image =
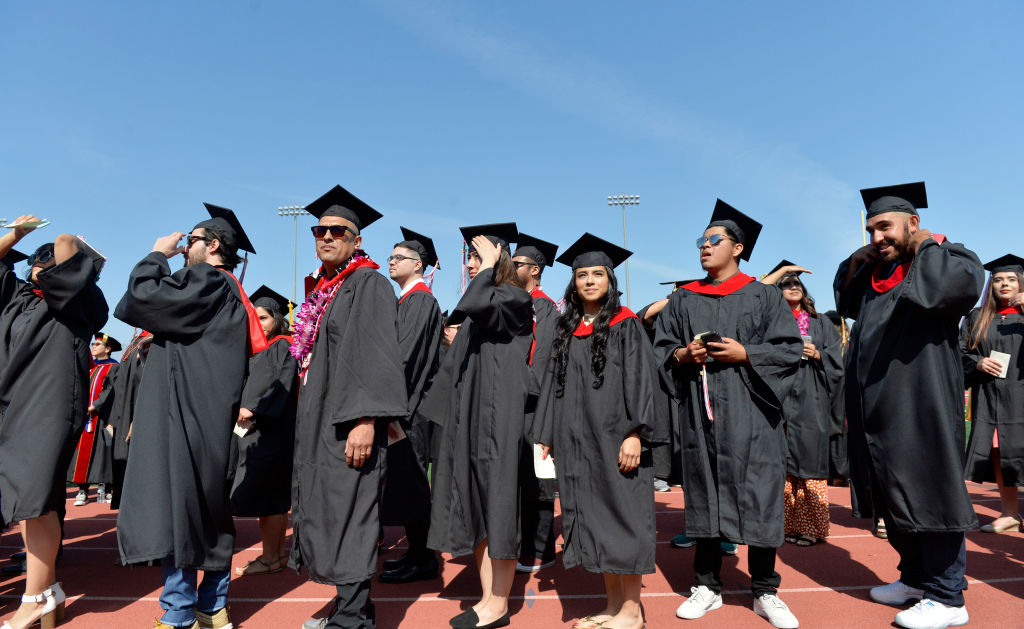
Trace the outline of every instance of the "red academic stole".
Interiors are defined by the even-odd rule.
[[[532,333],[533,335],[528,361],[528,365],[532,365],[533,358],[537,343],[535,334],[536,326],[536,312],[534,312]],[[557,304],[537,286],[530,293],[531,299],[536,299],[541,298],[549,300],[553,304],[555,304],[557,310]]]
[[[888,278],[882,278],[880,274],[881,268],[876,266],[871,278],[871,285],[873,290],[877,293],[882,294],[894,288],[902,282],[908,272],[913,260],[910,260],[901,264],[894,269]],[[941,245],[947,238],[941,234],[932,234],[931,238]]]
[[[739,271],[737,274],[717,285],[700,280],[687,283],[680,286],[679,288],[703,295],[722,296],[731,294],[750,283],[756,279]]]
[[[238,288],[240,297],[247,314],[247,333],[249,341],[249,352],[250,356],[265,350],[268,346],[267,340],[258,316],[246,293],[237,278],[230,272],[224,269],[220,269],[234,280]]]
[[[998,311],[997,314],[1002,315],[1016,314],[1020,314],[1021,310],[1017,307],[1009,306]]]
[[[77,483],[83,483],[87,482],[88,471],[90,466],[92,451],[96,436],[96,418],[89,413],[83,433],[80,437],[75,456],[75,465],[72,482]],[[113,363],[104,363],[93,367],[90,372],[89,406],[93,405],[98,398],[103,389],[105,381]]]
[[[411,294],[415,292],[424,291],[432,295],[432,292],[429,288],[423,281],[418,281],[399,299],[398,303],[399,305]]]
[[[609,323],[610,328],[630,318],[638,319],[637,315],[629,309],[625,307],[620,307],[619,311],[613,317]],[[593,324],[586,324],[581,320],[577,328],[572,334],[577,337],[585,337],[590,335],[594,332]]]

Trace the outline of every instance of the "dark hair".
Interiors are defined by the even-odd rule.
[[[523,289],[523,284],[519,279],[509,253],[502,249],[499,258],[494,267],[493,282],[496,287],[505,284],[510,284]]]
[[[795,279],[800,284],[802,295],[800,302],[801,309],[807,312],[811,317],[818,317],[818,314],[815,308],[815,301],[809,294],[805,286],[799,278],[798,274],[791,273],[785,275],[779,279],[777,285],[779,285],[781,291],[781,285],[786,279],[791,278]]]
[[[288,334],[290,330],[288,319],[280,312],[275,308],[266,308],[262,306],[254,306],[264,310],[274,319],[274,324],[270,332],[267,336],[271,338]]]
[[[228,245],[222,232],[207,227],[205,230],[206,235],[205,239],[207,243],[217,240],[220,244],[218,251],[223,263],[219,265],[232,272],[242,261],[242,259],[235,248]]]
[[[574,270],[564,295],[565,311],[557,320],[556,335],[553,343],[552,356],[555,365],[558,387],[556,395],[561,397],[564,392],[570,342],[583,317],[582,305],[576,290],[575,274]],[[620,309],[620,302],[617,287],[617,280],[612,268],[605,267],[609,277],[608,291],[603,299],[600,310],[593,323],[591,350],[591,370],[594,376],[593,388],[598,389],[603,385],[606,356],[605,351],[610,330],[610,322]]]
[[[980,311],[980,315],[975,321],[970,333],[968,349],[973,350],[978,348],[988,329],[998,309],[999,304],[998,299],[995,294],[994,280],[995,272],[990,274],[984,295],[985,295],[984,301]],[[1017,278],[1019,290],[1024,290],[1024,275],[1014,272]]]

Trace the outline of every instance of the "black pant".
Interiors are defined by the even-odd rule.
[[[888,541],[900,556],[899,569],[901,573],[900,579],[904,584],[924,591],[924,597],[947,605],[959,607],[965,604],[963,592],[968,586],[965,576],[966,559],[965,536],[962,532],[911,533],[897,531],[887,519]]]
[[[555,536],[553,527],[554,517],[554,479],[538,479],[535,474],[532,444],[528,444],[524,441],[521,451],[519,473],[520,495],[521,544],[520,561],[530,566],[536,558],[546,562],[553,561],[555,557]]]
[[[375,616],[375,608],[370,596],[371,581],[367,580],[362,582],[336,586],[337,592],[335,607],[328,620],[326,629],[376,629]]]
[[[722,586],[720,576],[722,561],[721,542],[726,540],[719,538],[698,538],[696,542],[694,561],[695,580],[697,586],[705,586],[717,594],[721,593]],[[776,548],[748,546],[748,567],[751,577],[751,589],[755,597],[765,594],[775,594],[782,578],[775,570]]]

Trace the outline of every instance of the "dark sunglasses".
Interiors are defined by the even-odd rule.
[[[530,262],[518,261],[513,261],[513,264],[516,269],[518,269],[524,266],[539,266],[539,264],[534,263]]]
[[[212,242],[213,239],[207,236],[187,236],[187,248],[189,248],[194,244],[199,241]]]
[[[696,241],[696,245],[698,249],[702,248],[705,242],[709,243],[713,247],[718,245],[725,240],[730,239],[726,236],[721,234],[713,234],[709,236],[700,236]]]
[[[332,237],[332,238],[339,239],[343,238],[346,232],[351,232],[354,236],[358,235],[354,230],[346,226],[340,225],[317,225],[311,227],[311,231],[315,238],[319,240],[324,238],[329,231]]]
[[[30,268],[37,263],[47,263],[54,259],[54,253],[52,248],[44,246],[36,250],[28,259],[28,265]]]
[[[785,289],[800,288],[802,291],[802,286],[800,282],[791,280],[789,281],[783,282],[779,284],[779,288]]]

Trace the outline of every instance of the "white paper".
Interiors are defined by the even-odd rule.
[[[240,438],[247,436],[254,426],[250,424],[249,428],[243,428],[238,424],[236,423],[233,430],[234,434]]]
[[[406,438],[407,436],[404,430],[398,420],[391,421],[388,426],[388,445],[391,445]]]
[[[1011,356],[1010,354],[999,352],[993,350],[990,354],[990,357],[1002,366],[1001,372],[997,377],[1004,379],[1007,374]]]
[[[542,459],[542,450],[539,444],[533,444],[534,464],[534,469],[536,478],[541,479],[554,479],[556,475],[554,462],[552,457],[548,456],[546,459]]]
[[[805,346],[812,343],[812,337],[809,335],[801,335],[801,337],[803,341]],[[808,358],[805,354],[803,357],[802,355],[802,360],[808,360]]]

